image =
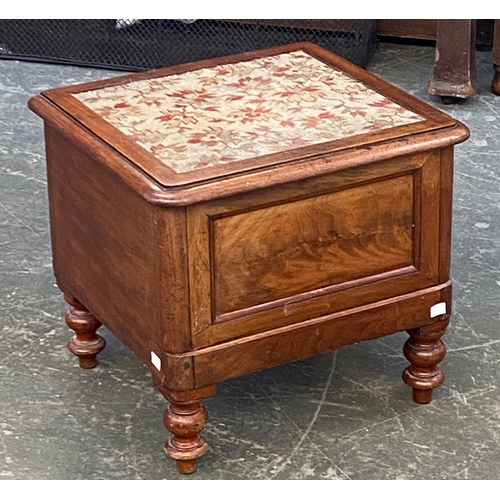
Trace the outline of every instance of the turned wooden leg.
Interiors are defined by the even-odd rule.
[[[203,398],[215,392],[215,386],[211,386],[201,390],[188,391],[179,393],[170,393],[168,397],[170,404],[164,414],[164,423],[166,427],[173,435],[167,442],[165,446],[165,451],[168,455],[176,460],[178,471],[182,474],[190,474],[196,471],[196,467],[197,459],[203,455],[208,450],[208,445],[204,439],[198,435],[202,431],[208,420],[207,412],[200,402]]]
[[[406,384],[413,388],[413,400],[418,403],[423,404],[431,403],[433,389],[439,386],[443,383],[445,377],[438,365],[444,358],[446,353],[446,348],[441,339],[446,330],[449,320],[447,320],[407,331],[410,337],[406,342],[403,351],[410,364],[403,373],[403,379]]]
[[[96,330],[101,326],[101,323],[76,298],[66,293],[64,297],[66,301],[70,306],[65,317],[67,325],[76,333],[69,341],[67,345],[69,350],[79,358],[79,363],[81,368],[88,369],[95,367],[97,354],[103,350],[105,346],[105,340],[100,335],[96,334]]]

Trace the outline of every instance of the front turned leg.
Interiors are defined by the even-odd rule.
[[[413,388],[413,400],[417,403],[426,404],[431,402],[433,389],[441,385],[445,379],[444,374],[438,365],[444,358],[446,353],[446,347],[441,339],[445,332],[450,320],[445,320],[430,325],[408,330],[410,337],[405,343],[403,351],[410,364],[403,373],[403,379],[406,384]]]
[[[96,334],[96,330],[101,326],[101,322],[80,303],[76,298],[66,293],[64,297],[66,301],[70,306],[65,317],[67,325],[76,333],[69,341],[67,345],[69,350],[79,358],[79,364],[81,368],[88,369],[95,367],[97,354],[103,350],[106,344],[104,338]]]
[[[197,459],[206,453],[208,446],[207,442],[198,435],[204,428],[208,420],[207,410],[201,405],[201,400],[215,392],[215,386],[210,386],[202,389],[168,394],[170,405],[164,413],[164,423],[166,427],[173,435],[167,442],[165,446],[165,452],[176,461],[178,471],[182,474],[190,474],[196,471]]]

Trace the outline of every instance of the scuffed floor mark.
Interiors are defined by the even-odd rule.
[[[298,453],[313,427],[325,403],[328,392],[330,388],[333,377],[336,367],[337,351],[334,351],[332,358],[332,363],[328,377],[328,378],[323,389],[321,398],[317,406],[312,418],[304,432],[302,434],[299,440],[295,445],[292,451],[285,461],[280,464],[277,468],[272,471],[274,475],[278,474],[284,470],[291,462],[292,458]]]
[[[33,229],[20,219],[14,214],[7,209],[2,203],[0,203],[0,207],[1,207],[10,215],[17,220],[20,224],[28,229],[38,238],[40,238],[40,235],[36,233]]]

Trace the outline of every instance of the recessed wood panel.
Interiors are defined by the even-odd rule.
[[[343,190],[212,220],[212,289],[214,300],[214,312],[216,316],[293,296],[307,292],[382,274],[412,265],[414,260],[413,215],[414,175],[409,174]]]

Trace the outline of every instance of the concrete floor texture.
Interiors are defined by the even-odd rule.
[[[100,331],[108,343],[95,370],[80,370],[77,359],[67,351],[66,343],[71,334],[64,321],[66,306],[53,277],[42,121],[26,107],[28,99],[46,89],[118,75],[116,71],[5,60],[0,61],[0,479],[208,480],[223,479],[458,480],[500,479],[500,145],[500,99],[488,90],[494,73],[489,50],[478,52],[478,93],[464,103],[447,105],[426,93],[434,61],[434,47],[386,42],[380,43],[368,69],[384,79],[464,122],[472,130],[470,140],[456,147],[452,263],[454,294],[452,320],[444,339],[449,351],[441,365],[447,378],[443,386],[434,391],[434,401],[427,406],[413,403],[410,389],[401,381],[401,373],[408,364],[401,351],[408,334],[402,332],[218,384],[218,393],[204,401],[211,418],[203,433],[211,448],[199,461],[195,475],[179,476],[174,461],[164,455],[163,446],[168,434],[162,422],[166,401],[152,385],[149,370],[103,326]]]

